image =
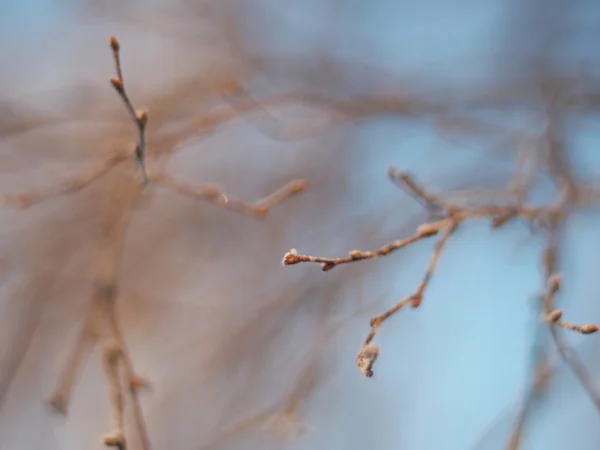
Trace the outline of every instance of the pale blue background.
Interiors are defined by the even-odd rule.
[[[493,234],[484,223],[466,226],[448,246],[422,308],[400,314],[384,326],[377,340],[382,350],[375,378],[367,382],[352,372],[353,356],[367,330],[360,321],[346,339],[334,342],[342,374],[328,381],[310,414],[311,434],[290,445],[295,448],[325,449],[364,448],[387,450],[502,449],[513,411],[526,378],[528,352],[534,329],[530,298],[541,286],[538,265],[541,239],[528,239],[526,228],[515,224]],[[323,36],[327,36],[327,52],[339,61],[362,62],[387,73],[407,75],[425,83],[463,91],[498,76],[505,67],[501,55],[519,48],[525,55],[538,45],[525,37],[528,9],[541,9],[540,21],[562,2],[474,1],[342,1],[305,0],[294,3],[257,0],[247,19],[247,37],[287,57],[310,60],[312,54],[323,49]],[[487,178],[477,172],[480,158],[485,162],[486,154],[476,148],[453,145],[433,136],[425,126],[384,119],[356,125],[357,149],[370,155],[369,166],[356,167],[348,196],[357,215],[401,205],[398,220],[390,220],[389,227],[399,226],[420,210],[393,187],[384,176],[390,163],[416,173],[429,184],[442,188],[450,176]],[[0,62],[16,92],[28,93],[34,83],[39,88],[56,83],[63,76],[51,52],[73,26],[69,2],[33,0],[15,2],[0,0]],[[599,416],[570,374],[562,374],[545,406],[534,417],[530,436],[523,448],[546,450],[574,448],[594,450],[600,446]],[[564,302],[570,321],[600,323],[597,257],[600,251],[598,214],[576,215],[568,229],[563,262],[565,281]],[[597,57],[599,7],[590,2],[570,2],[575,33],[562,51],[566,58]],[[409,292],[419,279],[428,259],[428,251],[406,250],[412,261],[396,271],[393,264],[381,264],[374,282],[390,303]],[[598,146],[599,116],[586,117],[583,129],[569,137],[575,149],[575,164],[582,173],[597,176],[600,163]],[[582,355],[596,375],[600,369],[600,336],[591,336],[581,345]],[[28,448],[26,435],[11,433],[0,427],[0,448]],[[35,66],[49,75],[44,79],[11,63],[25,54],[31,57]],[[497,173],[508,173],[510,163],[495,166]],[[478,447],[472,447],[491,425],[492,429]],[[5,432],[16,440],[12,445],[1,436]],[[339,248],[321,249],[327,255],[335,253]],[[113,33],[108,25],[97,34]],[[315,267],[314,277],[322,276]],[[538,196],[547,197],[543,188]]]

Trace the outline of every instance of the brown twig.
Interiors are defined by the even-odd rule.
[[[109,339],[103,346],[103,361],[109,389],[109,394],[113,419],[113,431],[104,437],[104,442],[107,447],[115,447],[119,450],[126,450],[126,443],[124,431],[124,412],[125,404],[122,386],[121,384],[119,370],[122,357],[122,351],[118,342]]]
[[[281,264],[286,265],[293,265],[305,262],[318,263],[322,264],[322,271],[328,271],[337,266],[357,261],[377,258],[388,255],[393,252],[425,238],[435,235],[438,232],[427,229],[418,232],[414,235],[406,239],[395,241],[375,251],[369,251],[363,252],[359,250],[351,250],[348,257],[332,258],[319,257],[307,255],[299,255],[296,249],[291,250],[285,254]]]
[[[135,150],[136,161],[140,169],[142,175],[143,185],[147,184],[148,180],[145,164],[146,142],[145,132],[148,119],[148,112],[144,110],[136,111],[129,97],[125,87],[125,83],[122,72],[120,56],[120,45],[118,40],[113,36],[111,36],[110,43],[113,53],[117,77],[111,78],[110,82],[121,98],[138,132],[138,139]]]
[[[307,182],[303,180],[294,180],[288,183],[281,188],[264,198],[252,203],[247,202],[230,195],[221,190],[218,186],[214,185],[194,186],[184,182],[173,176],[163,171],[159,171],[151,175],[151,181],[168,189],[193,198],[203,201],[234,211],[257,218],[265,218],[271,209],[286,199],[307,189]]]
[[[87,170],[81,172],[71,177],[58,185],[52,186],[39,191],[30,191],[26,193],[4,196],[0,202],[6,205],[14,205],[22,208],[26,208],[60,196],[74,193],[81,190],[106,174],[117,165],[125,159],[122,155],[114,156]]]
[[[73,389],[85,363],[97,342],[101,328],[103,319],[103,312],[99,299],[96,295],[90,303],[88,312],[82,329],[74,347],[71,352],[61,373],[58,384],[54,392],[49,401],[50,406],[56,411],[65,416],[68,414],[68,410]]]
[[[397,171],[394,167],[390,167],[388,171],[388,175],[391,180],[423,205],[423,206],[430,211],[436,211],[442,209],[444,206],[443,202],[439,198],[439,197],[426,191],[409,173]]]
[[[257,218],[265,218],[271,209],[283,201],[307,188],[305,180],[294,180],[259,201],[252,203],[245,202],[211,186],[193,187],[159,170],[150,178],[147,172],[145,159],[147,151],[146,127],[148,120],[148,112],[135,110],[125,87],[120,57],[120,44],[116,38],[110,37],[110,43],[115,64],[116,76],[110,80],[123,102],[137,130],[137,141],[134,154],[130,152],[116,154],[92,169],[77,174],[60,185],[36,192],[18,195],[0,196],[0,204],[30,206],[55,197],[79,191],[107,173],[122,162],[132,159],[139,168],[143,182],[131,184],[131,176],[126,173],[129,192],[125,194],[118,183],[108,193],[113,195],[108,210],[101,214],[101,236],[95,262],[93,291],[84,325],[61,373],[57,387],[48,403],[57,411],[66,416],[72,392],[86,360],[101,336],[105,339],[103,350],[104,368],[108,381],[114,426],[113,432],[104,438],[105,445],[125,449],[125,425],[123,415],[126,401],[132,402],[135,424],[143,450],[150,450],[149,434],[139,399],[139,389],[149,386],[147,382],[135,372],[125,341],[116,306],[119,268],[131,214],[143,188],[151,181],[180,193],[209,202],[227,209],[247,214]],[[239,113],[230,111],[226,114],[215,114],[191,121],[192,128],[184,129],[184,133],[205,133],[232,118]],[[153,141],[159,144],[155,155],[174,153],[185,140],[185,135],[180,133],[172,134],[164,133]]]
[[[531,207],[523,204],[499,205],[484,205],[472,207],[444,204],[438,196],[431,194],[409,175],[390,168],[388,174],[393,181],[398,184],[410,195],[416,198],[430,211],[443,214],[436,222],[422,224],[415,235],[402,240],[395,241],[375,251],[364,252],[357,250],[351,251],[348,257],[330,258],[306,255],[299,255],[295,248],[285,254],[281,264],[292,265],[303,262],[320,263],[323,271],[327,271],[339,265],[367,259],[372,259],[387,255],[394,251],[405,247],[427,237],[433,236],[445,229],[444,235],[437,243],[423,280],[412,295],[401,300],[385,312],[371,320],[371,329],[356,359],[358,369],[369,378],[374,374],[372,368],[379,354],[379,348],[372,341],[384,321],[406,306],[418,307],[422,301],[424,292],[436,268],[442,251],[450,237],[463,221],[478,218],[488,219],[493,228],[499,228],[511,220],[519,217],[532,225],[536,224],[546,228],[562,216],[560,208],[556,206],[546,207]],[[546,310],[545,319],[550,321],[552,328],[559,327],[586,334],[598,331],[597,325],[575,325],[561,320],[562,313],[551,308]],[[562,207],[568,199],[563,193],[559,202]]]

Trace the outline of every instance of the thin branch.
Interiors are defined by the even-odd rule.
[[[556,235],[558,224],[551,229],[546,252],[546,257],[544,258],[547,277],[547,286],[546,290],[542,296],[542,303],[546,317],[550,317],[549,328],[550,333],[562,360],[572,371],[593,402],[600,414],[600,392],[592,377],[581,361],[577,353],[560,335],[554,322],[557,322],[562,314],[556,314],[554,307],[554,301],[555,295],[559,292],[561,285],[560,276],[550,272],[554,261],[557,259],[556,254]],[[589,334],[598,331],[598,327],[594,325],[575,326],[570,323],[568,329],[574,329],[585,334]],[[553,322],[551,319],[555,317],[559,317]],[[586,328],[586,333],[580,330]]]
[[[115,301],[107,304],[107,312],[106,310],[107,321],[113,337],[119,345],[120,351],[120,356],[125,374],[127,389],[133,408],[135,424],[141,441],[142,450],[151,450],[148,428],[143,413],[139,397],[139,393],[142,388],[148,388],[149,384],[147,380],[136,374],[131,357],[127,349],[123,333],[118,318]]]
[[[439,197],[426,191],[409,173],[397,171],[394,167],[390,167],[388,171],[388,175],[391,180],[423,205],[428,211],[437,211],[444,208],[444,204]]]
[[[60,375],[59,381],[57,386],[49,401],[50,406],[59,413],[65,416],[67,415],[71,396],[77,380],[85,364],[97,342],[101,328],[103,319],[103,310],[98,296],[95,296],[90,303],[88,312],[83,327]]]
[[[398,302],[387,311],[371,320],[371,329],[356,359],[357,368],[367,377],[374,375],[372,368],[379,354],[379,348],[372,342],[382,323],[405,306],[417,307],[421,304],[424,292],[437,266],[442,251],[450,237],[462,222],[480,217],[489,220],[492,228],[498,228],[518,217],[531,224],[546,228],[563,216],[562,210],[569,201],[571,190],[562,193],[556,205],[548,207],[531,207],[521,204],[513,204],[504,206],[489,204],[473,207],[444,204],[439,196],[431,194],[409,175],[390,168],[388,172],[389,177],[409,194],[414,197],[431,212],[442,213],[441,218],[434,222],[421,225],[415,235],[402,240],[395,241],[375,251],[362,252],[358,250],[351,251],[348,257],[330,258],[306,255],[299,255],[295,248],[284,254],[282,265],[292,265],[304,262],[321,263],[323,271],[328,271],[339,265],[367,259],[373,259],[387,255],[427,237],[434,236],[442,230],[447,230],[436,245],[424,277],[414,293]],[[585,334],[589,334],[598,331],[598,326],[592,324],[584,325],[576,325],[561,320],[562,312],[549,307],[545,312],[544,320],[551,324],[552,329],[559,327]],[[552,259],[547,251],[547,258]]]
[[[136,161],[140,169],[142,176],[143,184],[146,185],[148,181],[145,165],[146,141],[145,132],[148,119],[148,112],[144,110],[136,111],[127,93],[121,67],[120,54],[120,45],[117,39],[111,35],[110,43],[113,53],[117,77],[111,78],[110,81],[112,85],[121,98],[138,132],[138,139],[135,150]]]
[[[163,171],[159,171],[151,175],[151,181],[163,187],[183,195],[250,216],[258,218],[264,218],[269,214],[270,210],[288,198],[306,190],[307,188],[307,182],[303,180],[293,180],[271,194],[253,203],[247,202],[230,195],[221,190],[218,186],[214,185],[194,186],[184,182],[173,176]]]
[[[0,203],[7,205],[15,205],[22,208],[26,208],[60,196],[74,193],[81,190],[107,173],[118,164],[124,160],[124,156],[118,155],[106,160],[92,168],[81,172],[71,177],[58,185],[37,191],[32,191],[25,193],[13,195],[7,195],[0,198]]]
[[[328,271],[339,265],[347,264],[352,262],[369,259],[373,259],[385,256],[395,251],[428,237],[434,236],[438,232],[433,230],[422,229],[414,235],[402,240],[398,240],[384,246],[377,250],[363,252],[359,250],[351,250],[348,257],[333,258],[319,257],[307,255],[299,255],[296,249],[291,250],[285,254],[281,264],[285,265],[293,265],[306,262],[322,264],[322,271]]]
[[[109,340],[103,345],[103,362],[109,388],[109,394],[113,420],[113,431],[109,434],[105,435],[104,442],[107,447],[115,447],[119,450],[126,450],[126,443],[124,429],[124,414],[125,402],[119,374],[119,368],[122,357],[122,351],[118,342]]]
[[[414,308],[419,307],[422,301],[424,293],[431,280],[436,269],[441,255],[449,239],[458,227],[459,222],[452,222],[447,228],[444,234],[438,241],[435,246],[424,277],[413,294],[397,303],[381,315],[372,318],[370,323],[371,329],[363,345],[356,358],[356,363],[358,368],[363,374],[369,378],[373,376],[373,372],[372,368],[379,353],[379,349],[371,342],[379,330],[383,322],[400,310],[407,306]]]

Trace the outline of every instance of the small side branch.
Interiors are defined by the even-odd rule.
[[[459,223],[455,221],[450,224],[443,235],[436,244],[431,258],[428,264],[425,275],[421,282],[413,294],[408,297],[403,299],[382,314],[371,319],[371,329],[362,347],[357,356],[356,361],[357,367],[359,371],[369,378],[373,376],[373,372],[372,368],[379,353],[378,347],[372,341],[379,330],[383,322],[388,319],[397,312],[407,306],[417,308],[421,305],[424,293],[430,282],[436,269],[442,253],[446,245],[453,233],[457,230]]]
[[[151,181],[163,187],[183,195],[250,216],[257,218],[265,218],[273,208],[288,198],[306,190],[308,185],[306,181],[302,180],[293,180],[271,194],[253,203],[247,202],[228,194],[215,185],[193,186],[165,172],[161,171],[151,176]]]
[[[95,346],[97,342],[104,318],[104,311],[102,307],[101,300],[96,292],[90,304],[83,328],[71,352],[63,369],[57,386],[49,401],[49,405],[57,412],[65,416],[67,415],[71,396],[76,383],[84,365]]]
[[[408,194],[421,203],[428,211],[433,212],[438,211],[444,208],[444,204],[439,197],[426,191],[409,173],[399,171],[393,167],[388,168],[388,175],[391,180]]]
[[[28,192],[14,195],[7,195],[0,198],[0,203],[7,205],[13,205],[22,208],[27,208],[51,199],[64,195],[72,194],[81,190],[107,173],[119,163],[124,160],[124,156],[115,156],[89,169],[81,172],[71,177],[58,185],[41,190]]]
[[[126,450],[126,445],[124,427],[124,412],[125,402],[120,377],[119,370],[122,357],[122,350],[118,342],[109,340],[103,345],[103,362],[108,384],[111,409],[113,420],[113,431],[109,434],[105,435],[104,442],[107,447],[115,447],[119,450]]]
[[[439,231],[440,225],[437,223],[430,226],[423,226],[419,227],[416,234],[403,240],[398,240],[386,245],[375,251],[366,251],[354,250],[350,251],[348,257],[333,258],[319,257],[307,255],[299,255],[296,249],[291,250],[285,254],[281,264],[286,265],[293,265],[306,262],[315,263],[320,263],[323,271],[328,271],[339,265],[347,264],[353,262],[362,260],[379,258],[423,239],[436,235]]]
[[[146,185],[148,180],[145,164],[146,142],[145,132],[148,119],[148,112],[145,110],[136,111],[130,99],[125,87],[125,83],[122,72],[120,57],[120,44],[116,37],[111,36],[110,43],[113,54],[117,76],[110,79],[112,85],[121,98],[138,132],[138,138],[135,150],[136,161],[139,167],[142,176],[143,184]]]

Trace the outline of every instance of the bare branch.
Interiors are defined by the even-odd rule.
[[[15,205],[22,208],[26,208],[60,196],[78,192],[107,173],[119,163],[124,160],[124,156],[115,156],[99,164],[92,168],[72,176],[61,184],[38,191],[32,191],[25,193],[13,195],[7,195],[0,199],[1,203],[9,205]]]
[[[108,340],[103,346],[103,361],[108,383],[110,400],[113,419],[113,431],[109,434],[105,435],[104,442],[107,447],[115,447],[119,450],[126,450],[126,443],[124,431],[124,413],[125,403],[119,373],[119,369],[122,353],[120,346],[116,341]]]
[[[194,186],[190,185],[163,171],[159,171],[151,175],[151,181],[163,187],[183,195],[197,199],[227,209],[258,218],[265,218],[272,208],[288,198],[306,190],[307,188],[307,182],[303,180],[293,180],[271,194],[253,203],[247,202],[230,195],[221,190],[218,186],[214,185]]]
[[[388,255],[393,252],[423,239],[433,236],[438,233],[439,227],[435,225],[428,227],[423,226],[418,229],[416,234],[408,238],[402,240],[398,240],[386,245],[375,251],[369,251],[363,252],[359,250],[351,250],[348,257],[334,258],[318,257],[306,255],[298,255],[297,251],[293,249],[286,253],[282,261],[282,265],[293,265],[305,262],[318,263],[322,264],[322,271],[328,271],[339,265],[345,264],[357,261],[377,258]]]
[[[148,180],[145,165],[146,141],[145,132],[148,119],[148,112],[144,110],[136,111],[131,102],[127,93],[121,67],[120,54],[120,45],[117,39],[111,35],[110,41],[116,69],[117,77],[109,79],[112,85],[122,99],[129,114],[138,132],[138,139],[135,150],[136,159],[142,175],[143,185],[147,184]]]
[[[426,191],[423,187],[419,185],[409,173],[399,172],[393,167],[389,167],[388,174],[389,178],[410,195],[418,201],[429,211],[436,211],[442,209],[444,206],[443,202],[436,196]]]

